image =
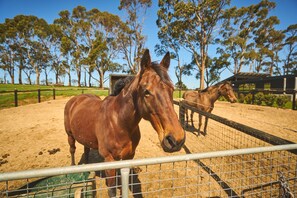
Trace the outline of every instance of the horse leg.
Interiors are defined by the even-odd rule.
[[[208,118],[209,117],[205,116],[205,120],[204,131],[204,135],[206,135],[207,134],[207,130]]]
[[[194,127],[193,118],[194,113],[191,109],[191,121],[192,127]]]
[[[72,137],[74,136],[68,135],[68,142],[70,147],[71,161],[71,165],[75,165],[75,155],[74,157],[76,149],[75,143],[75,139]]]
[[[186,127],[188,127],[188,111],[189,110],[185,109],[186,119]]]
[[[84,152],[85,164],[88,164],[89,162],[89,156],[90,148],[86,146],[84,146]]]
[[[199,114],[199,122],[198,133],[198,137],[200,135],[200,131],[202,123],[202,116],[203,115]]]
[[[117,191],[116,182],[116,170],[114,169],[108,169],[110,170],[105,170],[106,184],[108,188],[108,193],[109,197],[116,197],[116,189]],[[110,156],[105,157],[104,161],[106,162],[110,162],[115,161],[111,155],[108,155]]]

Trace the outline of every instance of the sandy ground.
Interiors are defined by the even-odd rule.
[[[64,98],[40,103],[38,104],[33,104],[0,110],[0,172],[6,172],[51,167],[60,167],[70,165],[70,157],[67,136],[64,130],[63,119],[63,113],[64,107],[69,98]],[[250,105],[245,105],[237,103],[233,104],[225,102],[217,102],[212,113],[272,134],[297,143],[297,111]],[[143,158],[181,154],[185,154],[184,150],[173,154],[169,154],[162,151],[156,133],[149,122],[142,120],[140,126],[142,137],[139,145],[137,149],[135,158]],[[191,133],[187,133],[187,138],[186,145],[190,146],[195,143],[195,138],[204,138],[208,137],[197,137]],[[77,162],[81,159],[83,151],[83,146],[77,144],[76,160]],[[197,125],[197,113],[194,120]],[[177,113],[179,108],[175,106]]]
[[[0,172],[6,172],[39,168],[52,167],[57,167],[70,165],[70,157],[67,136],[64,130],[63,119],[63,109],[69,98],[61,99],[44,102],[37,104],[33,104],[0,110],[0,159],[1,163],[0,168]],[[225,102],[217,102],[212,113],[222,116],[226,118],[264,131],[291,141],[297,142],[297,111],[250,105],[245,105],[237,103],[233,104]],[[137,149],[135,158],[142,158],[167,155],[161,148],[156,134],[149,122],[142,120],[140,124],[142,137],[138,148]],[[76,161],[79,160],[83,152],[83,147],[77,143]],[[197,122],[197,114],[195,114],[194,121]],[[188,134],[186,138],[195,138]],[[184,153],[184,151],[180,151],[178,154]]]

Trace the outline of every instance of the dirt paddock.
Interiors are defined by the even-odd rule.
[[[33,104],[0,110],[0,172],[7,172],[34,169],[53,167],[60,167],[70,165],[70,157],[69,148],[63,122],[63,113],[64,107],[69,98],[64,98],[40,103],[38,104]],[[225,102],[217,102],[212,113],[266,132],[293,142],[297,142],[297,111],[260,106],[239,104],[239,103],[232,104]],[[135,159],[143,158],[182,154],[186,154],[184,150],[171,154],[165,153],[160,146],[156,133],[148,121],[142,120],[140,124],[141,134],[141,139],[135,155]],[[186,143],[188,147],[197,144],[196,140],[208,138],[208,136],[197,136],[188,132]],[[76,161],[80,161],[83,153],[83,146],[77,144]],[[195,113],[194,120],[197,126],[198,117]],[[212,122],[210,122],[208,133],[212,133],[211,126]],[[177,113],[179,108],[175,105]]]

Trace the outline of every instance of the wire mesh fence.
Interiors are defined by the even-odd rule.
[[[122,161],[111,163],[104,163],[71,167],[65,167],[62,172],[67,174],[61,174],[61,170],[55,169],[39,170],[39,175],[46,174],[53,174],[42,179],[34,177],[34,171],[28,172],[19,172],[18,174],[29,178],[22,180],[9,180],[16,177],[8,173],[0,175],[2,197],[108,197],[108,189],[105,183],[104,172],[101,172],[108,167],[118,169],[117,179],[118,197],[120,197],[121,189],[124,188],[119,168],[131,168],[127,184],[129,189],[128,194],[122,197],[231,197],[290,197],[284,194],[297,195],[297,160],[296,155],[286,150],[291,149],[297,149],[297,144],[290,145],[265,147],[200,153],[194,154],[127,161]],[[16,189],[17,183],[24,183],[24,187]]]
[[[104,169],[117,169],[116,182],[117,196],[128,197],[297,197],[297,145],[285,140],[260,132],[254,130],[248,131],[249,128],[242,129],[240,124],[232,127],[215,120],[209,120],[207,136],[195,136],[196,128],[188,127],[182,122],[187,131],[193,133],[187,133],[187,138],[184,150],[189,154],[183,155],[115,162],[111,163],[90,164],[77,166],[0,174],[0,197],[108,197],[108,188],[105,183]],[[124,177],[122,171],[128,167],[128,174]],[[271,146],[278,143],[288,143],[285,145]]]

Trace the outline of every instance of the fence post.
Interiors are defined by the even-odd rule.
[[[40,89],[38,89],[38,103],[40,103],[40,98],[41,92],[40,94]]]
[[[14,91],[14,97],[15,107],[19,106],[18,105],[18,98],[17,93],[18,95],[18,91],[16,88]]]
[[[55,100],[55,88],[53,88],[53,100]]]
[[[122,197],[124,198],[128,198],[129,188],[129,175],[130,169],[128,168],[121,168],[121,174],[122,190]]]
[[[181,122],[183,129],[185,125],[185,107],[183,106],[181,101],[179,101],[179,116],[180,124]]]
[[[292,106],[292,110],[296,110],[296,90],[293,90],[293,95]]]

